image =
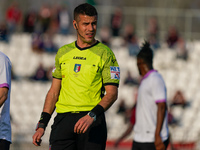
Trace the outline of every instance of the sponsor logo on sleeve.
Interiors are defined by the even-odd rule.
[[[119,67],[111,66],[110,67],[111,79],[120,79],[120,68]]]

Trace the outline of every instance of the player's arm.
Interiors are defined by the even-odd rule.
[[[34,135],[33,136],[33,144],[37,146],[39,146],[41,141],[41,138],[44,134],[45,129],[50,119],[52,114],[54,111],[56,102],[57,102],[60,91],[61,85],[61,80],[54,78],[53,78],[51,87],[47,94],[44,105],[43,110],[40,121],[39,120],[38,126]]]
[[[105,111],[110,108],[111,105],[116,101],[118,93],[118,87],[116,86],[111,85],[107,85],[106,87],[105,85],[106,94],[102,99],[98,105],[94,107],[95,108],[90,111],[94,112],[95,116],[97,117]],[[95,122],[94,118],[93,118],[88,115],[87,115],[82,118],[76,123],[74,128],[74,132],[79,134],[81,133],[85,133],[89,127],[90,127],[93,122],[94,120]]]
[[[7,87],[4,87],[0,88],[0,108],[6,100],[7,99],[8,91],[9,89]]]
[[[136,117],[136,105],[134,105],[133,109],[132,107],[132,112],[129,125],[125,131],[116,141],[114,145],[116,147],[118,147],[119,143],[131,133],[133,129],[135,123]]]
[[[163,144],[161,136],[160,136],[163,123],[166,111],[166,103],[164,102],[159,102],[161,103],[157,103],[158,110],[157,111],[157,121],[155,135],[155,142],[156,150],[165,150],[165,145]]]
[[[133,129],[134,124],[130,123],[129,124],[129,125],[126,130],[116,141],[114,145],[116,147],[118,147],[119,143],[131,133]]]

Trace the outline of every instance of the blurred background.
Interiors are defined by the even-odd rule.
[[[121,71],[121,77],[118,100],[114,104],[106,113],[108,135],[107,150],[130,150],[134,132],[120,143],[118,147],[114,147],[114,143],[122,134],[128,126],[132,109],[136,101],[138,85],[140,81],[140,77],[136,65],[136,56],[140,47],[145,39],[149,41],[154,52],[154,66],[162,75],[167,85],[168,107],[169,112],[168,116],[171,138],[171,142],[168,148],[170,150],[200,150],[200,94],[199,90],[200,80],[199,72],[200,68],[200,27],[200,0],[169,0],[165,1],[155,0],[142,0],[138,1],[134,0],[59,0],[0,0],[0,51],[4,52],[11,59],[13,67],[12,74],[11,103],[12,141],[11,150],[44,150],[48,149],[48,141],[51,125],[53,121],[54,113],[43,138],[43,142],[41,147],[35,147],[32,143],[32,138],[43,107],[45,96],[50,87],[52,78],[51,71],[54,65],[54,59],[58,48],[77,39],[72,25],[73,17],[73,9],[80,3],[87,2],[93,5],[97,8],[99,14],[97,39],[110,47],[116,55]]]

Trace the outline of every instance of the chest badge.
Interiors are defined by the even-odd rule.
[[[74,68],[74,72],[76,72],[76,73],[80,71],[81,67],[81,64],[75,64]]]

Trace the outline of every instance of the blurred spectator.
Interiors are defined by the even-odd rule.
[[[100,36],[101,42],[109,47],[110,45],[110,37],[111,39],[110,31],[109,27],[105,26],[103,26],[100,30]]]
[[[38,52],[39,53],[44,52],[53,53],[57,52],[57,47],[55,43],[53,42],[54,34],[50,31],[49,31],[45,33],[33,33],[32,36],[32,48],[34,52]]]
[[[24,32],[33,33],[34,32],[37,19],[37,16],[36,12],[32,11],[31,11],[27,13],[25,17],[23,28],[24,28]]]
[[[49,30],[46,32],[51,32],[51,34],[55,34],[58,33],[59,29],[59,10],[60,8],[58,7],[61,7],[56,5],[54,6],[50,9],[51,13],[49,26],[47,30]]]
[[[134,110],[136,105],[138,93],[138,88],[137,86],[134,90],[133,96],[133,100],[134,102],[132,107],[130,108],[128,105],[127,107],[125,101],[124,97],[123,100],[122,98],[118,106],[117,113],[117,114],[121,114],[124,118],[124,122],[127,123],[131,118],[131,121],[135,120],[135,112],[133,112],[133,110],[136,111]]]
[[[33,33],[32,38],[32,50],[35,52],[39,52],[40,53],[44,51],[43,44],[43,38],[41,33]]]
[[[124,37],[125,45],[129,46],[128,47],[130,57],[131,56],[136,56],[138,54],[139,50],[138,40],[137,40],[134,29],[134,26],[130,24],[128,24],[125,26],[125,30]]]
[[[9,43],[9,39],[8,30],[6,24],[7,23],[2,22],[1,24],[0,22],[0,41],[3,41],[7,43],[8,41]]]
[[[177,54],[177,58],[184,59],[182,60],[187,60],[188,56],[188,52],[187,51],[185,42],[183,38],[181,38],[177,30],[174,26],[173,26],[169,28],[169,30],[167,38],[167,43],[169,48],[171,48],[175,49]]]
[[[179,39],[179,35],[177,29],[173,26],[172,25],[169,29],[166,42],[167,42],[169,48],[174,48],[176,45]]]
[[[187,50],[185,41],[181,38],[179,38],[176,49],[177,57],[179,59],[187,60],[188,58],[188,50]]]
[[[126,110],[125,100],[123,98],[119,104],[117,112],[117,114],[125,114]]]
[[[11,75],[11,79],[14,80],[18,80],[19,78],[14,72],[14,66],[12,64]]]
[[[114,147],[118,147],[118,146],[123,139],[125,139],[129,134],[130,136],[130,134],[133,130],[134,125],[136,120],[136,106],[135,104],[131,110],[131,115],[128,127],[127,128],[123,134],[115,141]]]
[[[43,44],[42,45],[45,52],[52,53],[58,52],[57,51],[57,46],[54,44],[53,39],[53,35],[49,32],[47,32],[47,33],[43,35],[43,40],[42,38],[43,42],[42,40]]]
[[[112,36],[119,36],[119,33],[122,26],[123,18],[122,12],[121,8],[116,8],[113,15],[111,17],[111,22]]]
[[[131,86],[135,85],[139,85],[139,83],[138,79],[136,79],[133,77],[132,76],[130,71],[128,69],[124,83],[126,85],[130,85]]]
[[[43,33],[46,32],[50,25],[51,19],[51,11],[49,7],[49,6],[44,4],[41,8],[39,14],[39,16],[40,20],[39,18],[41,26],[42,29],[41,29]]]
[[[171,105],[169,106],[175,106],[179,105],[183,107],[187,106],[188,104],[186,101],[186,100],[183,94],[180,90],[177,90],[174,96],[171,101]]]
[[[128,108],[125,103],[125,99],[121,99],[121,100],[118,106],[117,113],[118,114],[122,115],[124,119],[124,123],[127,123],[130,119],[132,111],[132,108]]]
[[[65,35],[68,34],[69,34],[70,22],[70,16],[68,11],[66,7],[67,6],[62,6],[59,12],[59,16],[58,14],[59,19],[59,23],[60,33]]]
[[[174,125],[178,125],[178,120],[175,118],[174,118],[173,114],[172,114],[170,109],[169,108],[168,115],[168,124],[174,126]]]
[[[152,18],[149,18],[148,23],[148,40],[153,48],[153,49],[157,50],[156,49],[160,48],[159,37],[159,27],[157,21],[158,20],[154,17],[150,17]]]
[[[31,78],[31,79],[39,81],[47,81],[48,79],[46,75],[46,72],[45,68],[44,68],[42,63],[40,63],[35,73]]]
[[[17,25],[21,25],[22,17],[22,13],[18,6],[18,3],[17,2],[13,2],[7,10],[6,13],[6,19],[8,26],[9,33],[11,33],[15,32],[17,27],[19,26]]]
[[[46,74],[47,80],[51,81],[53,79],[52,74],[53,67],[51,65],[47,70]]]

